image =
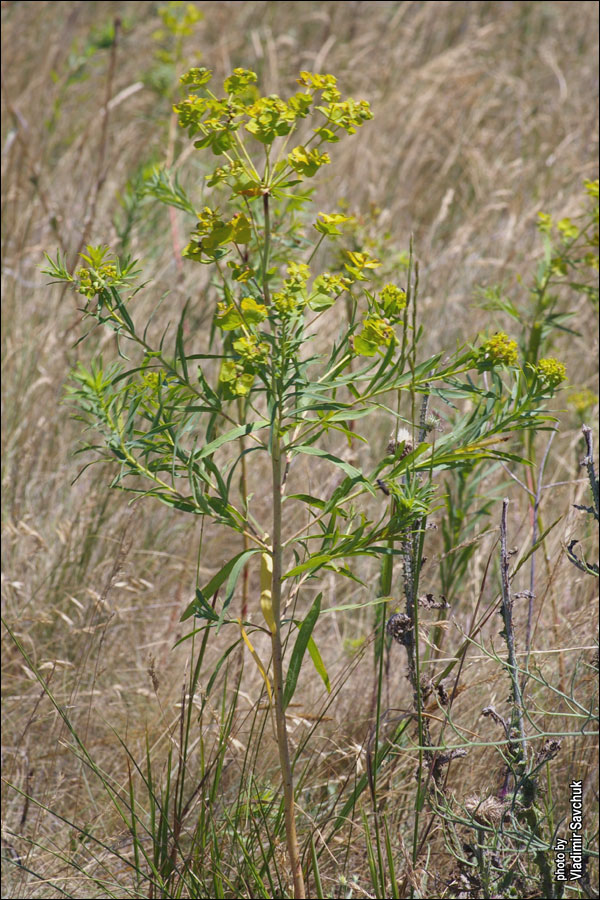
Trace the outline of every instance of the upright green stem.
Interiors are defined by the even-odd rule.
[[[287,851],[293,879],[295,900],[303,900],[306,896],[296,829],[293,773],[291,764],[284,701],[283,656],[281,632],[282,580],[283,573],[282,508],[283,473],[281,439],[281,400],[277,378],[277,373],[274,368],[272,390],[274,399],[278,398],[278,413],[273,424],[271,455],[272,467],[272,506],[273,512],[272,545],[273,566],[272,570],[271,599],[275,629],[272,633],[272,648],[274,699],[279,760],[283,784]],[[271,303],[267,277],[270,247],[270,226],[269,193],[264,193],[263,198],[264,220],[264,241],[262,265],[262,284],[265,304]]]
[[[240,465],[241,469],[240,484],[241,505],[245,516],[248,517],[248,489],[246,452],[246,443],[245,436],[242,435],[239,440],[240,450]],[[244,568],[242,578],[242,593],[241,616],[242,622],[246,619],[248,611],[249,571],[249,567],[247,564]],[[238,398],[238,418],[241,424],[245,421],[245,412],[243,398]],[[243,550],[246,551],[250,548],[250,543],[248,535],[244,531],[243,538]]]
[[[282,522],[282,468],[281,447],[278,426],[276,422],[272,448],[273,522],[272,542],[273,546],[272,602],[275,629],[272,638],[274,697],[280,767],[283,781],[287,848],[294,884],[294,898],[305,898],[305,888],[296,831],[293,776],[289,750],[285,711],[283,703],[283,675],[281,629],[282,540],[281,534]]]
[[[270,221],[269,198],[268,191],[263,196],[264,224],[264,241],[262,265],[262,282],[264,299],[266,304],[270,305],[270,293],[268,284],[267,275],[270,247]]]

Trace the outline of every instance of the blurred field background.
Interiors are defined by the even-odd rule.
[[[126,759],[117,735],[143,760],[147,744],[159,770],[173,740],[189,648],[171,649],[182,630],[178,619],[195,592],[195,533],[185,519],[153,503],[128,505],[100,466],[90,468],[73,484],[83,462],[75,456],[81,429],[62,402],[70,369],[95,345],[109,357],[115,352],[107,337],[76,345],[82,330],[74,296],[40,274],[44,251],[63,253],[72,266],[85,243],[105,243],[141,259],[155,298],[170,290],[168,304],[178,311],[188,297],[203,297],[205,274],[180,258],[190,221],[136,195],[135,187],[154,163],[175,164],[193,184],[195,160],[170,113],[179,74],[191,65],[208,65],[219,80],[239,65],[255,70],[263,91],[292,93],[299,69],[333,72],[345,92],[371,102],[375,121],[335,150],[337,176],[323,179],[314,207],[340,196],[361,220],[362,233],[392,268],[412,236],[419,261],[424,354],[455,345],[484,329],[511,331],[505,316],[481,308],[481,288],[497,284],[519,306],[542,252],[536,213],[570,216],[582,209],[584,179],[597,177],[598,3],[590,2],[208,2],[195,4],[204,15],[177,49],[161,27],[157,2],[2,2],[2,410],[3,614],[100,766],[119,785],[127,783]],[[102,790],[72,751],[72,739],[34,675],[3,631],[3,796],[3,897],[138,896],[109,848],[128,849],[128,836]],[[573,503],[588,503],[580,425],[597,420],[597,311],[583,295],[564,296],[577,334],[555,334],[551,354],[565,361],[571,386],[554,402],[561,425],[547,460],[545,482],[561,484],[544,493],[541,512],[547,523],[565,515],[539,554],[534,646],[550,678],[569,680],[581,660],[592,661],[590,648],[596,632],[595,582],[573,568],[562,549],[576,535],[592,559],[596,540]],[[332,678],[344,684],[323,721],[314,778],[334,784],[365,765],[363,741],[368,733],[372,684],[370,651],[352,659],[373,626],[366,613],[360,620],[329,617],[318,643]],[[488,530],[452,598],[454,620],[466,628],[498,524],[500,491],[496,484],[491,514],[479,528]],[[589,800],[588,835],[597,830],[597,761],[585,741],[572,740],[555,763],[556,783],[582,777]],[[465,671],[465,722],[479,730],[478,710],[507,693],[503,675],[483,660]],[[327,884],[328,896],[367,896],[360,852],[336,860],[333,847]],[[490,757],[483,753],[453,772],[452,789],[464,797],[498,785],[499,769],[490,776]],[[322,684],[302,680],[291,735],[299,740],[322,697]],[[522,547],[531,531],[528,497],[506,479],[511,498],[511,541]],[[414,759],[390,788],[390,808],[399,811],[412,788]],[[75,821],[108,847],[100,863],[88,850]],[[202,565],[207,576],[226,554],[215,535]],[[432,537],[427,589],[437,590],[440,549]],[[403,707],[408,692],[403,673],[395,673],[392,705]],[[249,709],[261,680],[250,664],[244,674]],[[453,874],[440,857],[438,891]],[[89,880],[104,865],[106,894]],[[325,596],[332,606],[337,587],[324,579]],[[448,632],[449,648],[459,643],[460,633]],[[235,790],[235,745],[229,785]],[[266,781],[273,758],[261,760]],[[207,326],[199,300],[198,329]],[[243,720],[234,739],[244,745]]]

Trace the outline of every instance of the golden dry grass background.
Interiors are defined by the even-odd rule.
[[[184,138],[169,133],[170,102],[149,86],[157,77],[157,3],[12,2],[2,4],[3,508],[3,612],[98,761],[120,783],[125,777],[124,758],[112,728],[141,753],[147,732],[159,761],[180,695],[188,650],[171,650],[194,587],[196,526],[152,503],[127,506],[123,496],[109,491],[107,471],[93,467],[73,484],[82,462],[73,457],[81,430],[61,401],[69,371],[88,351],[74,344],[82,329],[74,298],[39,273],[44,251],[60,249],[72,262],[84,239],[115,244],[119,194],[144,163],[164,160],[168,147],[195,169]],[[206,16],[185,48],[184,68],[199,61],[224,76],[236,65],[257,70],[262,90],[288,93],[300,68],[335,73],[344,91],[371,101],[375,119],[350,140],[334,147],[335,174],[321,184],[316,203],[342,198],[396,249],[406,249],[412,232],[420,264],[424,352],[449,349],[487,326],[507,328],[506,320],[475,305],[476,285],[502,283],[515,303],[523,302],[540,250],[537,211],[569,216],[581,209],[583,179],[597,177],[597,2],[208,2],[196,4]],[[47,879],[57,878],[75,896],[91,896],[54,857],[13,835],[60,847],[77,838],[42,806],[86,823],[116,845],[120,833],[104,797],[71,753],[63,724],[14,647],[3,635],[3,767],[6,780],[39,800],[40,808],[9,787],[3,793],[6,853],[19,853]],[[540,558],[535,646],[550,678],[568,677],[574,655],[541,652],[592,644],[594,587],[568,563],[561,549],[568,535],[585,535],[585,526],[572,504],[586,499],[578,463],[582,450],[577,414],[560,395],[560,433],[554,443],[546,480],[568,483],[546,493],[542,513],[548,520],[567,514]],[[176,250],[185,243],[187,222],[148,205],[131,233],[131,251],[143,259],[154,299],[168,289],[173,309],[192,296],[198,322],[203,322],[205,278],[191,262],[181,269]],[[346,678],[319,745],[321,778],[336,781],[359,753],[370,709],[370,650]],[[566,300],[581,336],[562,336],[553,351],[566,361],[571,383],[597,392],[595,314],[588,301],[575,294]],[[489,738],[473,710],[502,700],[507,690],[494,665],[472,659],[464,674],[466,704],[456,707],[460,722]],[[349,663],[348,642],[370,634],[367,615],[358,620],[328,619],[318,641],[333,676]],[[453,603],[456,622],[466,628],[494,535],[484,540]],[[66,83],[88,41],[117,16],[122,20],[112,80],[108,74],[111,50],[101,49],[83,63],[85,77]],[[488,788],[490,756],[483,753],[453,775],[453,787],[463,798]],[[556,768],[585,777],[590,799],[598,795],[587,745],[574,741]],[[54,896],[52,885],[40,885],[18,868],[6,873],[6,897]],[[523,546],[531,532],[528,505],[516,489],[511,510],[511,541]],[[300,683],[300,711],[308,712],[322,702],[320,687],[304,675]],[[395,805],[411,794],[413,760],[407,760],[407,779],[389,787]],[[211,532],[204,573],[228,552]],[[392,686],[392,703],[401,707],[407,695],[401,670]],[[439,547],[434,536],[427,588],[435,591]],[[248,665],[246,688],[252,698],[260,681]],[[336,585],[324,579],[328,602],[336,599]],[[458,646],[459,633],[448,635],[448,647]],[[291,737],[306,726],[298,717]],[[110,356],[112,343],[99,345]]]

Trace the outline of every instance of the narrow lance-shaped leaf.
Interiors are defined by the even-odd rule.
[[[197,458],[202,458],[213,453],[217,449],[224,444],[232,441],[242,436],[250,434],[271,424],[269,420],[263,419],[256,422],[243,425],[237,426],[204,446],[197,454]]]
[[[132,335],[135,335],[135,327],[123,301],[119,293],[112,285],[110,288],[110,292],[119,311],[127,327]]]
[[[248,559],[258,551],[258,547],[239,554],[231,569],[227,583],[226,590],[226,594],[221,612],[219,617],[219,621],[216,629],[219,630],[224,621],[225,615],[228,607],[232,599],[239,576],[245,565]]]
[[[283,702],[284,710],[289,704],[295,691],[305,652],[314,627],[319,616],[322,597],[322,593],[319,593],[307,615],[300,627],[292,653],[289,665],[284,692]]]
[[[187,363],[184,347],[184,323],[188,305],[187,301],[181,315],[178,325],[176,337],[176,354],[180,360],[185,381],[189,381]]]
[[[319,448],[307,445],[293,447],[293,452],[317,456],[326,459],[344,471],[348,475],[354,478],[364,479],[362,473],[355,467],[336,456]]]
[[[272,690],[269,678],[264,666],[250,640],[240,621],[240,630],[242,637],[252,656],[262,677],[266,687],[270,702],[272,703]]]
[[[231,575],[237,564],[241,562],[241,566],[254,554],[259,552],[259,548],[251,548],[253,549],[243,551],[230,559],[202,590],[198,589],[197,593],[206,601],[213,596],[221,586]],[[184,621],[195,614],[197,607],[196,597],[183,613],[180,621]],[[228,594],[230,587],[228,583]],[[239,574],[238,569],[236,579]],[[205,607],[202,602],[201,607]]]
[[[312,635],[311,635],[308,642],[307,648],[315,668],[322,680],[329,694],[331,691],[331,685],[327,670],[324,664],[320,653]]]

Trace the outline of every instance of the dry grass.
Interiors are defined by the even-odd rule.
[[[165,146],[186,157],[185,143],[169,141],[169,102],[147,86],[154,64],[155,3],[3,2],[3,482],[3,613],[101,767],[120,785],[126,785],[125,757],[115,732],[142,758],[147,734],[160,769],[176,720],[188,648],[170,649],[180,633],[179,617],[195,589],[195,527],[157,506],[125,503],[108,489],[106,472],[92,467],[76,481],[79,428],[61,403],[66,379],[78,356],[79,317],[72,296],[49,286],[39,270],[44,250],[59,248],[72,262],[85,241],[119,244],[114,212],[126,184],[145,163],[165,158]],[[580,208],[583,179],[597,176],[597,3],[408,2],[205,2],[205,20],[186,47],[186,65],[199,59],[221,75],[240,64],[256,70],[266,90],[288,92],[300,68],[335,72],[346,91],[371,100],[376,122],[334,152],[341,176],[323,184],[317,202],[343,195],[352,210],[371,218],[373,232],[389,232],[389,248],[405,249],[412,231],[421,267],[424,352],[449,348],[487,326],[507,326],[474,304],[475,286],[500,282],[517,304],[522,301],[541,247],[535,225],[538,210],[569,216]],[[3,794],[4,849],[9,857],[21,856],[22,866],[6,867],[3,897],[55,897],[55,884],[74,897],[92,897],[91,870],[72,828],[52,812],[90,828],[111,847],[126,846],[125,833],[87,769],[73,756],[66,727],[12,643],[3,637],[3,766],[5,779],[36,802],[7,787]],[[575,571],[560,548],[570,534],[585,537],[585,525],[571,504],[587,500],[578,464],[582,449],[577,415],[567,404],[548,464],[546,482],[567,482],[545,493],[541,511],[545,523],[567,513],[539,555],[534,647],[548,682],[565,687],[580,655],[589,660],[593,634],[593,581]],[[346,676],[349,643],[371,634],[367,614],[358,621],[332,617],[319,642],[329,670],[342,683],[314,749],[315,795],[346,778],[355,760],[364,769],[372,683],[370,646]],[[171,290],[170,304],[202,295],[195,267],[180,268],[177,249],[184,244],[187,222],[146,204],[134,219],[129,246],[153,279],[152,296]],[[492,725],[477,717],[482,706],[501,703],[508,690],[503,674],[474,650],[463,672],[455,718],[481,740],[493,740]],[[555,344],[574,384],[597,391],[595,313],[588,300],[567,298],[580,336],[564,335]],[[496,788],[501,772],[489,748],[473,752],[469,765],[453,764],[449,785],[461,800]],[[587,742],[573,740],[555,763],[556,784],[583,777],[589,799],[589,837],[598,784]],[[466,630],[496,534],[483,539],[452,601],[455,623]],[[381,785],[399,827],[413,787],[414,757],[408,753]],[[82,64],[85,78],[72,78],[87,40],[118,15],[123,23],[111,69],[111,49],[101,49]],[[302,678],[291,738],[300,741],[323,698],[309,677]],[[525,496],[514,486],[510,541],[522,548],[530,538],[531,522]],[[259,678],[247,665],[235,738],[242,748]],[[399,660],[389,674],[389,706],[405,707],[408,691]],[[432,536],[425,589],[437,591],[440,544]],[[211,533],[203,568],[225,558],[227,551]],[[363,884],[365,861],[356,850],[348,865]],[[82,869],[74,873],[56,854],[80,854]],[[444,653],[457,646],[461,637],[452,625],[445,636]],[[488,603],[498,591],[493,566],[484,589]],[[230,791],[236,790],[237,748],[231,750]],[[337,890],[339,870],[332,863],[325,891]],[[340,599],[332,579],[323,585],[328,604]],[[406,884],[423,878],[406,864]],[[440,863],[436,886],[452,873]],[[270,758],[265,753],[261,771],[268,780]],[[202,301],[195,315],[201,328]],[[112,343],[99,344],[110,356]]]

